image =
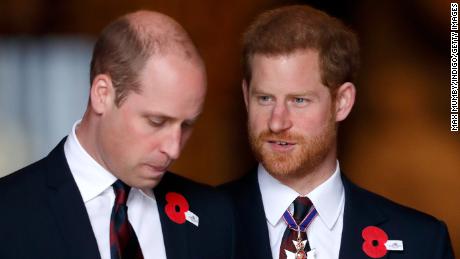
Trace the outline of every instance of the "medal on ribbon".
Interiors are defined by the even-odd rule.
[[[283,217],[284,220],[290,229],[297,232],[297,240],[293,240],[294,246],[296,250],[295,252],[285,250],[288,259],[290,258],[295,259],[306,259],[307,255],[305,249],[308,241],[307,239],[303,240],[302,233],[305,233],[306,237],[306,232],[308,228],[312,222],[318,214],[315,208],[313,206],[303,220],[298,224],[291,213],[287,210],[284,212]]]

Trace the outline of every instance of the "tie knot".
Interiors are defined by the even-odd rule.
[[[297,222],[298,223],[304,219],[310,209],[312,205],[312,203],[308,197],[303,197],[299,196],[294,200],[293,205],[294,203],[294,218]]]
[[[131,188],[132,187],[130,187],[120,180],[118,180],[112,185],[115,193],[115,204],[120,205],[126,205],[128,195]]]

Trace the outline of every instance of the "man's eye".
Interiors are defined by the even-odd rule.
[[[311,100],[307,98],[301,97],[293,97],[291,101],[292,101],[293,104],[299,106],[299,107],[303,107],[309,104]]]
[[[267,103],[271,101],[273,99],[269,96],[259,96],[258,99],[259,102],[262,103]]]
[[[155,127],[159,127],[163,125],[164,124],[164,120],[156,120],[150,119],[149,122],[150,125]]]
[[[306,101],[306,99],[304,98],[303,98],[298,97],[294,98],[295,103],[300,104],[307,102]]]

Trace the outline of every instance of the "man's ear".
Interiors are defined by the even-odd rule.
[[[245,105],[247,111],[248,111],[249,95],[249,86],[246,80],[244,78],[242,81],[242,89]]]
[[[348,115],[351,111],[355,101],[356,90],[354,84],[350,82],[347,82],[343,84],[336,90],[335,101],[335,112],[336,122],[343,121]]]
[[[110,107],[114,104],[115,94],[115,90],[112,83],[110,76],[103,74],[98,74],[94,79],[92,83],[90,91],[90,95],[91,99],[90,104],[93,110],[98,114],[102,114]]]

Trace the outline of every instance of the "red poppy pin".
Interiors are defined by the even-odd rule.
[[[198,216],[193,213],[189,210],[189,205],[186,199],[182,194],[174,192],[168,192],[165,197],[167,203],[165,207],[165,211],[167,216],[174,222],[178,224],[184,224],[187,220],[198,227],[199,220]]]
[[[362,232],[362,236],[364,240],[362,248],[366,255],[372,258],[380,258],[386,255],[388,250],[399,251],[403,251],[403,244],[401,240],[388,240],[388,236],[386,232],[379,228],[374,226],[369,226],[364,228]]]

